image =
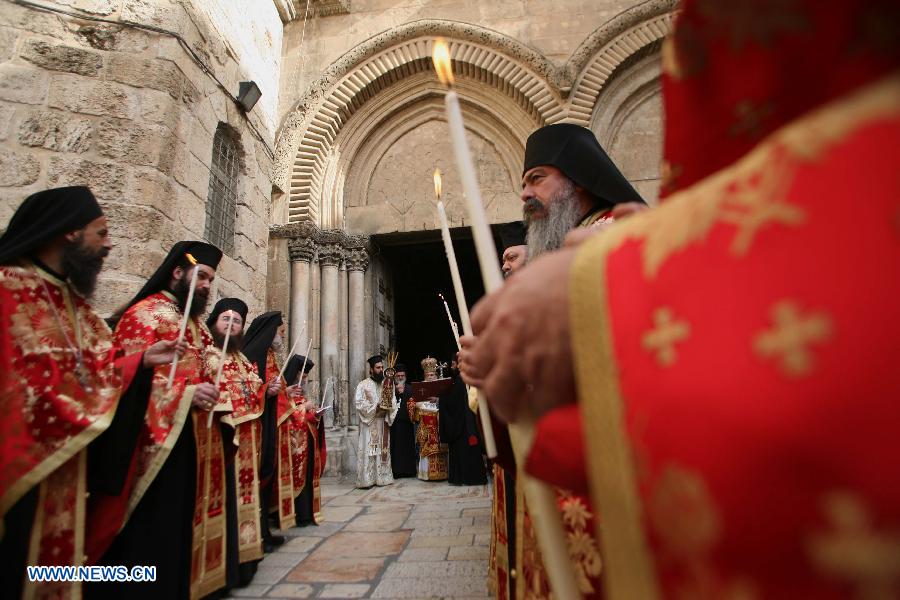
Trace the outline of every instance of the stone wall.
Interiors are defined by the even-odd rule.
[[[226,123],[237,139],[241,154],[235,252],[223,260],[217,280],[217,293],[243,297],[255,312],[264,309],[273,135],[261,108],[255,108],[246,119],[227,94],[236,94],[239,81],[256,78],[272,87],[277,81],[277,60],[268,65],[275,72],[259,74],[266,66],[256,60],[253,73],[245,72],[244,45],[221,38],[222,24],[211,19],[228,11],[196,10],[191,2],[168,0],[44,0],[44,4],[72,14],[39,10],[4,1],[0,29],[0,223],[5,224],[15,208],[29,193],[52,186],[89,184],[103,204],[117,245],[107,261],[95,299],[96,308],[106,314],[133,294],[160,262],[171,245],[179,239],[203,239],[213,137],[220,123]],[[250,31],[270,31],[274,7],[247,24]],[[172,32],[162,33],[124,24],[144,24]],[[204,7],[234,2],[203,0]],[[209,69],[224,87],[220,87],[204,70]]]

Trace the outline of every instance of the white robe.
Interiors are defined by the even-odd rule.
[[[398,404],[396,396],[392,394],[392,410],[386,415],[375,416],[380,401],[381,385],[368,378],[358,384],[355,394],[355,405],[359,418],[359,435],[357,451],[357,487],[364,488],[374,485],[383,486],[393,483],[393,477],[390,457],[389,438],[385,438],[385,432],[393,422],[398,411]]]

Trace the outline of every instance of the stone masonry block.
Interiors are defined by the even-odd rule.
[[[50,159],[47,179],[48,187],[72,185],[88,185],[99,199],[105,201],[122,201],[124,195],[127,173],[125,166],[115,162],[104,162],[80,158],[57,156]]]
[[[27,185],[35,182],[39,178],[41,167],[37,159],[27,153],[15,152],[5,149],[0,148],[0,186],[6,187],[21,186]]]
[[[44,72],[33,68],[15,66],[3,63],[0,67],[0,99],[16,102],[31,104],[42,104],[47,96],[49,76]]]
[[[173,62],[157,59],[146,59],[128,55],[115,55],[110,58],[107,73],[108,79],[136,87],[145,87],[167,92],[172,98],[179,99],[182,95],[184,78],[179,68]]]
[[[30,39],[25,41],[20,51],[20,57],[36,65],[49,70],[75,73],[88,76],[97,76],[101,71],[103,64],[103,60],[100,54],[94,52],[60,44],[54,44],[38,39]]]
[[[115,83],[94,80],[74,75],[57,75],[51,79],[48,105],[52,108],[58,108],[79,113],[102,116],[108,116],[120,118],[133,118],[137,112],[137,99],[135,93],[127,88]]]
[[[61,152],[83,153],[90,149],[93,126],[91,120],[62,114],[50,111],[39,111],[31,114],[20,124],[18,136],[19,143],[26,146],[39,147]]]

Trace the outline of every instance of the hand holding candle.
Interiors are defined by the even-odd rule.
[[[216,389],[219,390],[224,366],[227,359],[227,352],[232,326],[233,315],[229,314],[225,315],[228,324],[225,335],[221,351],[221,355],[220,359],[214,384]],[[212,424],[214,410],[210,410],[208,415],[207,424],[207,428],[210,428]]]
[[[458,96],[452,88],[453,78],[450,50],[446,42],[438,38],[433,45],[433,61],[439,80],[449,88],[445,98],[446,113],[458,170],[462,180],[472,230],[485,288],[488,294],[499,289],[503,281],[492,236],[484,209],[473,162],[467,142]],[[547,485],[527,476],[522,476],[521,481],[532,516],[536,533],[554,596],[560,600],[574,600],[581,597],[569,558],[567,542],[553,492]],[[518,464],[524,466],[533,432],[533,425],[509,425],[510,440]],[[486,414],[486,403],[480,393],[479,412]],[[449,260],[449,249],[448,258],[452,270],[456,260]],[[486,443],[490,423],[485,428]]]
[[[179,344],[184,338],[188,321],[190,317],[192,303],[197,283],[199,269],[195,258],[190,253],[186,253],[186,257],[191,265],[193,271],[187,299],[180,327],[179,337],[177,339]],[[171,365],[170,371],[167,383],[167,389],[171,389],[179,360],[179,356],[177,354]]]

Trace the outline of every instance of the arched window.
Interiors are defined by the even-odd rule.
[[[240,161],[239,148],[227,126],[220,124],[215,134],[206,207],[205,239],[217,246],[226,254],[233,255],[234,250],[235,224],[237,214],[238,178],[240,170]]]

